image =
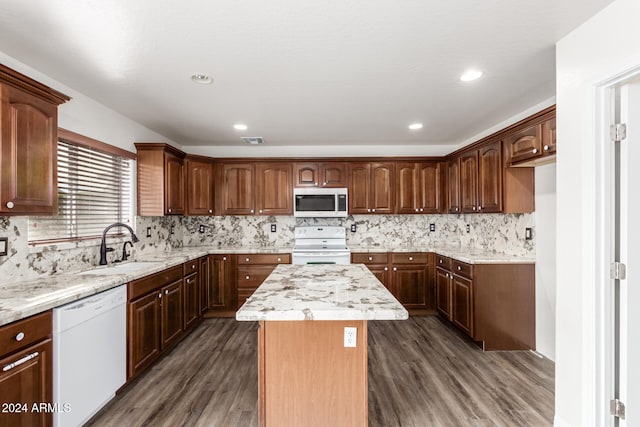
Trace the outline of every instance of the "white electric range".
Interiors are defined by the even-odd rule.
[[[346,229],[343,227],[329,226],[305,226],[294,228],[295,245],[292,251],[292,264],[350,264],[350,251],[346,245]]]

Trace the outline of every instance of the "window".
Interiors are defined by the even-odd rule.
[[[132,202],[132,191],[133,183],[132,162],[133,154],[97,141],[60,129],[59,133],[57,170],[58,200],[58,215],[51,217],[37,217],[29,219],[29,239],[30,243],[77,240],[100,236],[107,225],[117,222],[131,224],[133,219]]]

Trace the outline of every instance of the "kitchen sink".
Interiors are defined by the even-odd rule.
[[[124,274],[129,273],[140,270],[162,266],[165,263],[158,261],[137,261],[101,268],[97,268],[79,273],[77,275],[103,275]]]

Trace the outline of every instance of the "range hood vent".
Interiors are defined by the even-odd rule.
[[[247,143],[252,145],[256,145],[263,144],[264,142],[264,138],[262,137],[241,137],[242,140]]]

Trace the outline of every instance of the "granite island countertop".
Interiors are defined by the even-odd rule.
[[[403,320],[408,318],[408,312],[364,265],[358,264],[349,265],[279,265],[236,313],[236,319],[241,321],[316,320]]]
[[[401,247],[395,246],[349,246],[350,252],[355,253],[416,252],[433,252],[439,255],[444,256],[463,262],[470,264],[533,264],[536,262],[535,257],[512,255],[475,248],[467,248],[456,246],[428,246],[414,245]]]

